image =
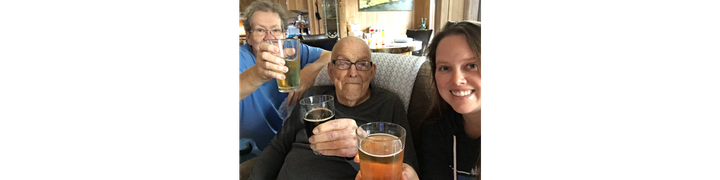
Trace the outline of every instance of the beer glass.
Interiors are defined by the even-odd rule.
[[[300,48],[299,40],[293,39],[273,39],[266,41],[270,44],[279,47],[280,51],[277,53],[275,55],[285,60],[285,65],[288,69],[287,73],[283,73],[285,76],[285,80],[276,79],[278,86],[280,92],[290,92],[294,91],[299,87],[300,83],[300,59],[299,46]]]
[[[385,122],[372,122],[359,126],[356,130],[356,134],[358,141],[358,151],[360,162],[361,175],[363,180],[399,180],[401,177],[406,135],[406,130],[401,126],[397,124]]]
[[[313,135],[313,129],[319,125],[328,121],[334,119],[335,112],[334,103],[334,97],[330,95],[317,95],[301,99],[299,102],[300,108],[300,112],[303,116],[303,120],[305,127],[306,133],[308,138]],[[318,152],[313,150],[313,151],[317,156]]]

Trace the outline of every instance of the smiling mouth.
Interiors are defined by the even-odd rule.
[[[452,95],[459,97],[466,96],[471,94],[476,91],[474,90],[464,90],[460,91],[450,91]]]

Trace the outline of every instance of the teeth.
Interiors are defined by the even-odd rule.
[[[451,91],[451,93],[455,96],[464,96],[468,95],[473,91],[469,90],[467,91]]]

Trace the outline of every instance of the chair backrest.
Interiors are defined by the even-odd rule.
[[[422,47],[420,51],[420,54],[423,54],[425,49],[426,49],[427,45],[428,44],[433,31],[432,29],[425,30],[413,29],[408,29],[406,32],[407,37],[412,38],[416,40],[422,41]]]
[[[382,88],[397,94],[403,102],[406,110],[408,110],[411,95],[419,69],[427,59],[424,57],[413,56],[384,53],[372,53],[371,57],[373,62],[377,66],[375,78],[371,82],[371,86]],[[314,85],[334,85],[327,73],[327,66],[325,66],[318,75],[315,80]]]
[[[315,47],[318,47],[328,51],[332,51],[332,49],[337,42],[339,40],[336,38],[328,38],[324,39],[320,39],[306,40],[301,40],[299,41],[307,45]]]

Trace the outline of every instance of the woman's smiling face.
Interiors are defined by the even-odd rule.
[[[437,47],[436,60],[435,79],[440,96],[458,113],[463,114],[479,112],[481,105],[480,99],[481,83],[481,78],[479,62],[480,57],[476,57],[467,42],[464,35],[449,35],[441,40]]]

